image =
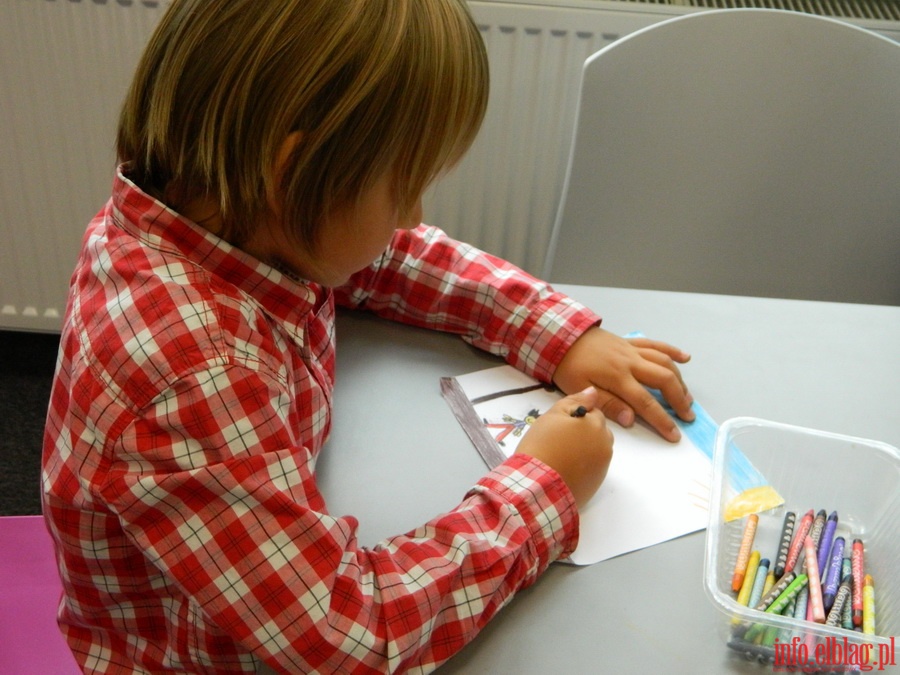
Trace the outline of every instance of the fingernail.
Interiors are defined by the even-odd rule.
[[[629,427],[633,423],[633,419],[631,413],[626,410],[622,410],[617,417],[618,424],[624,427]]]
[[[581,392],[579,393],[584,394],[589,394],[593,392],[595,388],[593,385],[590,385]]]

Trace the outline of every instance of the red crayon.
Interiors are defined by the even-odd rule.
[[[852,547],[851,562],[852,586],[852,617],[854,626],[861,626],[863,621],[863,596],[864,574],[864,549],[863,542],[859,539],[854,539]]]
[[[783,573],[785,574],[793,569],[797,562],[803,549],[804,541],[809,532],[813,522],[815,514],[814,510],[810,509],[803,517],[798,525],[794,538],[789,550]]]

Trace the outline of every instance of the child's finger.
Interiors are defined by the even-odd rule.
[[[642,349],[651,349],[662,353],[678,363],[686,363],[691,359],[691,355],[677,347],[661,341],[644,338],[626,338],[630,343]]]

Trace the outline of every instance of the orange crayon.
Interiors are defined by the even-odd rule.
[[[732,580],[732,589],[735,593],[740,591],[745,577],[758,524],[758,515],[754,514],[750,514],[747,518],[737,559]]]

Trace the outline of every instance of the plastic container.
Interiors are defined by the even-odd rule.
[[[707,531],[704,577],[707,594],[723,614],[720,633],[734,653],[774,666],[777,673],[795,670],[842,672],[866,670],[898,672],[900,660],[900,587],[900,450],[888,444],[752,418],[744,417],[728,420],[718,429],[714,452],[709,526]],[[795,511],[798,521],[809,509],[839,513],[837,536],[844,536],[849,545],[855,537],[865,543],[865,572],[873,575],[876,598],[876,636],[762,612],[740,605],[730,587],[746,519],[724,520],[736,495],[747,489],[747,460],[759,472],[749,474],[764,477],[785,503],[760,513],[753,547],[774,564],[786,511]],[[777,638],[772,647],[750,646],[735,638],[735,627],[743,622],[771,627]]]

